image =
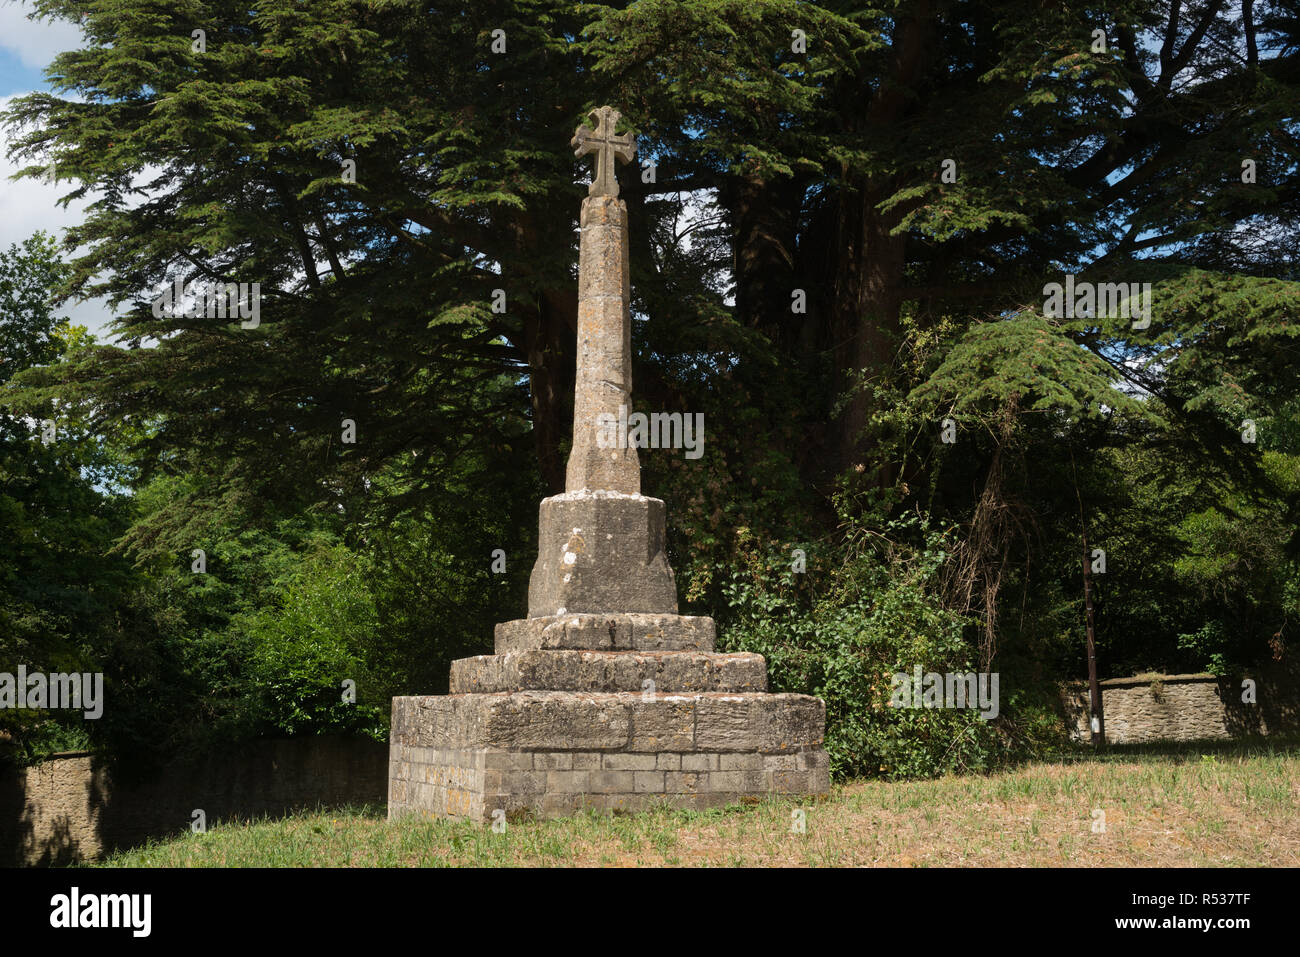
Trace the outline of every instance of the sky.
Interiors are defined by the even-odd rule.
[[[12,99],[31,92],[51,89],[44,76],[44,68],[57,53],[80,46],[83,41],[79,29],[70,23],[30,21],[31,4],[8,0],[0,0],[0,111],[7,109]],[[38,229],[43,229],[62,239],[63,231],[82,220],[86,204],[78,201],[63,209],[57,205],[58,198],[72,191],[75,185],[67,182],[56,184],[30,179],[14,181],[9,178],[20,166],[7,156],[11,132],[0,127],[0,249],[21,242]],[[84,326],[102,338],[111,315],[104,301],[93,300],[84,303],[68,302],[60,311],[76,324]]]

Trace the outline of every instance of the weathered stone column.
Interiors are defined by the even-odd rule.
[[[638,452],[627,444],[625,431],[601,429],[602,416],[624,424],[631,411],[631,332],[627,213],[625,203],[613,196],[588,196],[581,205],[576,379],[573,442],[567,466],[566,491],[603,490],[636,495],[641,491]],[[620,447],[601,448],[602,438],[607,446],[614,437]]]
[[[619,199],[614,160],[630,161],[636,150],[633,136],[615,133],[618,111],[604,107],[592,112],[594,127],[580,127],[572,142],[577,155],[596,154],[596,174],[581,207],[575,405],[572,446],[567,466],[565,494],[544,499],[539,508],[539,552],[529,585],[529,618],[579,613],[677,613],[675,579],[665,553],[666,511],[662,500],[641,496],[638,453],[627,441],[625,424],[631,411],[631,326],[628,225],[626,205]]]

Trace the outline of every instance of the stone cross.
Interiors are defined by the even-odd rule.
[[[619,112],[605,105],[589,114],[596,121],[594,130],[580,126],[572,141],[579,153],[596,152],[598,173],[581,207],[576,374],[573,439],[566,475],[566,491],[589,490],[639,495],[640,477],[637,450],[626,441],[626,423],[631,410],[631,322],[627,208],[618,197],[613,172],[614,157],[629,158],[635,153],[635,139],[631,134],[613,135]]]
[[[596,154],[595,174],[589,189],[589,195],[617,197],[620,193],[615,171],[615,157],[624,163],[631,162],[636,150],[635,138],[629,134],[615,134],[616,125],[621,116],[618,110],[608,106],[603,106],[589,112],[588,117],[593,120],[593,129],[580,124],[570,144],[578,158],[592,153]]]
[[[768,694],[765,661],[757,653],[715,653],[716,626],[711,618],[678,615],[676,584],[667,554],[665,502],[640,493],[637,451],[627,441],[631,378],[628,212],[613,180],[613,159],[634,153],[631,137],[613,137],[615,110],[600,108],[595,131],[573,137],[582,150],[598,153],[598,177],[581,205],[574,434],[564,492],[542,499],[538,520],[538,555],[529,583],[528,617],[497,625],[494,654],[453,661],[448,695],[393,698],[389,756],[389,817],[415,813],[494,822],[525,809],[538,817],[555,817],[587,809],[635,810],[663,803],[700,810],[766,794],[825,795],[829,790],[829,762],[823,746],[826,706],[820,699],[798,694]]]

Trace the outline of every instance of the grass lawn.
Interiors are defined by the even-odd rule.
[[[854,781],[834,786],[828,800],[812,803],[777,800],[698,813],[664,810],[608,817],[590,813],[557,821],[512,823],[502,835],[483,825],[411,818],[388,823],[383,806],[314,811],[282,819],[220,824],[205,834],[192,834],[111,855],[101,866],[748,866],[1300,866],[1300,741],[1109,750],[1103,754],[1079,753],[994,774],[911,782]],[[793,811],[805,807],[806,833],[792,833]]]

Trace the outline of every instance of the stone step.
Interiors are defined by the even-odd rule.
[[[479,749],[574,751],[789,753],[821,747],[825,722],[825,703],[816,697],[795,694],[663,693],[596,693],[565,691],[526,691],[518,692],[394,698],[391,744],[446,749]]]
[[[656,651],[688,651],[712,653],[715,647],[716,627],[712,618],[703,616],[686,616],[671,614],[607,613],[603,614],[571,614],[521,619],[496,624],[494,650],[499,655],[532,650]]]
[[[767,688],[765,661],[761,655],[746,653],[723,654],[677,651],[644,652],[628,651],[538,650],[458,659],[451,666],[450,693],[490,693],[535,690],[654,693],[659,692],[765,692]]]

